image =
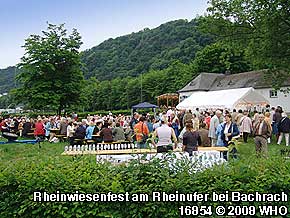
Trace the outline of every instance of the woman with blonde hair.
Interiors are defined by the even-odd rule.
[[[92,139],[93,131],[94,133],[95,124],[92,120],[91,122],[90,120],[89,125],[86,129],[86,134],[85,139],[90,140]]]

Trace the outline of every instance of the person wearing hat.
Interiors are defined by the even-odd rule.
[[[289,140],[290,124],[290,119],[288,118],[286,113],[284,111],[282,114],[282,117],[278,124],[278,130],[279,134],[278,143],[276,144],[280,145],[282,141],[284,134],[285,136],[286,147],[287,146],[289,146]]]

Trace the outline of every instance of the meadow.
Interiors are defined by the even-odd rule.
[[[134,161],[128,164],[113,165],[109,163],[96,163],[96,157],[92,155],[72,157],[60,155],[64,150],[65,143],[58,143],[54,144],[46,142],[41,143],[41,149],[38,144],[0,144],[0,217],[180,217],[180,206],[193,205],[202,205],[214,207],[221,205],[253,205],[257,207],[261,205],[286,205],[289,211],[289,202],[253,202],[154,202],[150,201],[145,202],[33,202],[33,192],[38,191],[52,193],[58,191],[62,193],[108,193],[146,193],[150,195],[153,191],[163,191],[167,193],[191,193],[195,192],[206,193],[232,191],[238,191],[244,193],[279,193],[284,192],[290,195],[290,164],[289,159],[281,156],[281,149],[285,149],[284,145],[269,144],[269,158],[257,158],[255,154],[255,146],[251,138],[248,144],[240,142],[238,146],[239,155],[237,159],[230,159],[228,163],[220,166],[216,166],[195,174],[189,173],[189,166],[186,162],[181,164],[183,170],[174,171],[166,164],[166,160],[157,160],[146,164]]]

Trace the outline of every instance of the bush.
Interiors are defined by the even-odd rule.
[[[234,161],[229,164],[214,167],[200,173],[190,174],[185,164],[182,168],[184,170],[173,171],[167,160],[157,160],[144,164],[137,160],[128,164],[114,165],[107,163],[96,163],[93,157],[78,157],[74,159],[67,157],[41,159],[33,158],[10,162],[0,167],[0,217],[179,217],[179,206],[184,205],[230,205],[234,202],[205,202],[201,203],[189,202],[75,202],[33,202],[33,192],[40,191],[50,193],[73,193],[77,191],[81,193],[105,193],[109,192],[120,193],[146,193],[150,196],[153,191],[172,193],[191,193],[195,192],[206,193],[232,191],[237,191],[248,193],[257,191],[263,193],[277,193],[286,192],[289,197],[290,183],[290,163],[281,158],[262,159],[250,158],[245,161]],[[251,202],[245,203],[237,202],[238,205],[248,204],[256,206],[266,204],[265,202]],[[271,202],[271,205],[287,205],[290,211],[289,201],[287,202]]]

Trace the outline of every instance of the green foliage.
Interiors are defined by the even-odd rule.
[[[156,28],[151,30],[147,28],[142,31],[113,39],[109,39],[97,46],[82,53],[82,60],[87,69],[85,76],[87,78],[94,76],[99,80],[109,80],[118,77],[136,76],[151,70],[158,70],[166,68],[175,60],[179,60],[183,63],[189,63],[194,59],[196,52],[200,50],[212,41],[208,35],[202,34],[197,30],[198,19],[195,19],[189,22],[186,20],[177,20],[163,24]]]
[[[63,24],[59,26],[48,24],[47,31],[42,32],[43,36],[37,35],[32,35],[26,39],[24,47],[26,51],[19,64],[21,71],[16,78],[21,82],[21,87],[13,91],[14,92],[18,100],[27,104],[34,109],[43,109],[48,108],[60,111],[65,108],[78,101],[83,80],[83,76],[80,67],[81,67],[80,56],[78,50],[82,44],[80,35],[75,28],[69,36]]]
[[[202,50],[198,52],[194,61],[195,72],[222,73],[226,73],[227,70],[231,73],[235,73],[246,72],[251,70],[250,63],[245,60],[244,50],[242,48],[238,48],[233,45],[226,43],[217,42],[207,46]]]
[[[265,68],[270,69],[268,79],[270,79],[274,88],[280,88],[285,80],[289,78],[290,74],[290,67],[289,63],[290,53],[289,46],[290,48],[290,31],[290,19],[289,21],[290,14],[288,1],[282,0],[265,1],[247,0],[211,0],[209,9],[208,7],[209,16],[203,19],[203,30],[208,33],[214,34],[219,39],[225,42],[229,42],[244,47],[245,51],[246,57],[252,64],[255,69],[261,69]],[[275,76],[271,75],[275,72]]]
[[[14,97],[9,94],[5,95],[0,97],[0,108],[6,109],[11,108],[15,108],[15,104],[12,102],[14,102],[13,98]]]
[[[21,65],[24,71],[17,77],[25,84],[14,93],[19,101],[27,103],[30,108],[44,110],[46,111],[67,108],[77,111],[113,110],[128,109],[133,105],[143,101],[147,101],[156,104],[156,97],[167,92],[175,92],[180,89],[191,80],[196,73],[191,63],[197,52],[212,41],[211,37],[207,34],[202,34],[197,29],[199,20],[195,19],[189,22],[186,20],[179,20],[166,23],[157,28],[151,30],[147,29],[114,39],[110,39],[93,48],[82,53],[81,61],[85,64],[81,67],[87,80],[82,83],[78,76],[72,77],[79,83],[74,85],[69,85],[70,91],[75,95],[69,95],[69,90],[62,90],[63,84],[69,83],[64,79],[69,77],[60,70],[56,66],[59,55],[68,55],[61,49],[57,49],[57,46],[50,46],[50,44],[55,44],[58,37],[62,37],[62,29],[58,36],[55,28],[54,33],[56,36],[49,40],[48,30],[47,36],[43,38],[39,36],[31,36],[26,42],[25,49],[31,49],[31,60],[24,57]],[[79,38],[74,38],[76,42],[80,43]],[[32,82],[28,78],[33,78]],[[74,37],[78,37],[77,33]]]
[[[265,202],[204,202],[200,203],[192,202],[81,202],[33,202],[33,191],[40,191],[50,193],[76,193],[106,193],[110,192],[121,193],[129,192],[131,196],[135,193],[145,193],[151,196],[152,191],[171,193],[191,193],[195,192],[204,193],[235,191],[246,193],[258,192],[263,193],[279,193],[284,192],[290,196],[290,166],[288,161],[278,156],[281,146],[273,145],[269,146],[271,158],[267,159],[258,159],[253,155],[254,147],[253,143],[241,145],[241,159],[222,166],[217,166],[196,174],[189,173],[190,165],[186,162],[180,162],[178,171],[171,168],[168,161],[175,156],[168,155],[164,160],[157,160],[147,163],[140,163],[141,159],[134,161],[127,165],[114,165],[107,163],[96,163],[95,156],[67,157],[59,155],[63,150],[64,144],[54,144],[44,143],[41,149],[36,145],[13,144],[1,145],[0,150],[1,155],[0,176],[0,217],[134,217],[179,217],[178,207],[182,205],[209,205],[213,206],[222,205],[265,205]],[[271,202],[271,205],[286,205],[290,209],[289,202]]]
[[[15,76],[18,74],[18,69],[15,67],[9,67],[5,69],[0,69],[0,94],[5,93],[7,93],[10,89],[15,88],[16,84]]]
[[[87,96],[87,103],[83,103],[84,109],[85,111],[108,110],[130,109],[132,105],[137,104],[141,102],[141,92],[142,94],[142,101],[146,101],[151,103],[156,104],[156,96],[166,93],[173,93],[180,89],[190,81],[196,73],[194,71],[192,64],[184,64],[179,61],[175,61],[165,69],[161,70],[151,70],[147,73],[142,74],[137,77],[116,78],[110,81],[105,80],[100,82],[93,80],[95,83],[88,81],[91,85],[87,85],[87,88],[83,90],[83,95]],[[141,80],[142,82],[142,91],[141,88]]]

